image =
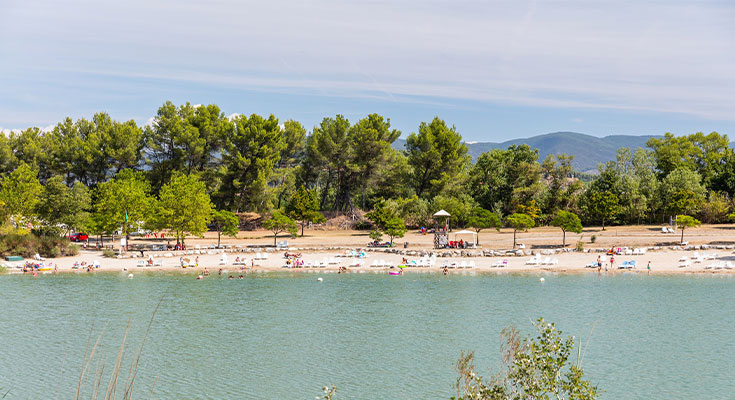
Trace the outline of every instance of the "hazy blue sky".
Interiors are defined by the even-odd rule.
[[[456,125],[467,141],[496,141],[568,129],[595,135],[685,133],[716,130],[735,137],[735,1],[426,1],[332,1],[137,0],[117,1],[85,0],[0,0],[0,129],[53,125],[64,117],[89,117],[96,111],[107,111],[115,118],[146,123],[164,101],[219,104],[225,113],[275,113],[281,120],[298,119],[310,128],[325,116],[341,113],[353,120],[375,111],[391,118],[393,126],[409,134],[421,122],[437,115]]]

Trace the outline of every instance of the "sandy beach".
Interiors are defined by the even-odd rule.
[[[446,265],[449,273],[484,272],[513,272],[598,273],[597,268],[590,268],[600,257],[603,262],[601,273],[649,273],[647,266],[651,262],[650,274],[735,273],[735,227],[727,225],[713,225],[685,232],[686,247],[679,246],[679,234],[662,234],[658,226],[611,227],[604,231],[598,228],[585,229],[582,235],[567,235],[567,247],[560,246],[561,232],[553,228],[540,228],[518,234],[518,240],[525,248],[512,250],[512,233],[506,230],[483,232],[479,235],[480,247],[468,249],[432,249],[433,236],[410,232],[390,249],[365,247],[369,239],[366,232],[341,230],[329,231],[312,230],[304,237],[293,238],[279,237],[279,241],[288,240],[289,250],[273,248],[273,238],[264,231],[239,232],[238,238],[222,238],[223,249],[214,248],[217,242],[216,233],[210,232],[202,238],[188,238],[186,251],[156,251],[128,252],[117,258],[106,258],[97,250],[81,250],[80,255],[45,260],[44,264],[52,263],[58,272],[86,272],[85,266],[98,262],[100,267],[97,271],[121,272],[162,271],[195,274],[202,273],[205,267],[214,275],[221,268],[224,273],[239,273],[245,271],[302,271],[337,272],[340,267],[347,267],[350,272],[369,272],[384,273],[408,261],[404,273],[423,272],[441,272]],[[305,268],[286,268],[285,251],[299,253]],[[130,240],[135,244],[166,244],[168,240],[140,237]],[[584,242],[584,251],[573,251],[573,245],[580,239]],[[23,262],[11,262],[11,273],[18,273]],[[196,267],[181,268],[182,258],[193,264],[199,259]],[[611,247],[620,253],[613,255],[613,265],[606,253]],[[620,269],[621,264],[635,261],[635,267]],[[353,252],[365,252],[365,257],[345,256]],[[596,236],[595,244],[589,242],[592,235]],[[224,261],[222,254],[228,254]],[[534,264],[533,257],[539,257]]]

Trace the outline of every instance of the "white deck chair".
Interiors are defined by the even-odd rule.
[[[549,265],[558,265],[559,261],[558,258],[552,258],[552,259]]]
[[[474,260],[470,260],[468,264],[468,268],[475,268],[476,266],[476,264]]]
[[[537,254],[536,256],[534,256],[528,260],[527,260],[525,264],[528,265],[536,265],[540,262],[540,258]]]
[[[459,268],[466,268],[467,266],[467,262],[463,260],[462,262],[461,260],[461,264],[460,262]]]
[[[550,265],[551,260],[550,257],[546,257],[541,263],[541,265]]]
[[[691,263],[690,261],[685,259],[684,261],[680,260],[679,267],[682,268],[688,267],[692,264]]]

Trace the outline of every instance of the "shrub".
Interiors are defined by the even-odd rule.
[[[368,220],[364,219],[362,219],[355,224],[355,229],[358,230],[369,230],[373,228],[373,224]]]
[[[34,234],[29,234],[25,232],[16,231],[0,237],[0,254],[4,256],[11,255],[19,255],[25,257],[31,257],[38,253],[40,255],[44,257],[56,257],[64,255],[74,255],[78,254],[79,250],[78,246],[70,244],[68,239],[56,236],[38,236]]]
[[[8,272],[8,268],[6,266],[2,265],[0,265],[0,274],[4,274]]]
[[[79,245],[69,243],[67,247],[65,253],[64,251],[64,255],[69,256],[75,256],[79,254],[80,249]]]
[[[578,241],[576,245],[576,251],[582,251],[584,248],[584,242],[582,241]]]
[[[102,253],[103,257],[112,258],[114,258],[116,255],[115,251],[111,249],[107,248],[102,251]]]
[[[595,243],[597,238],[596,235],[592,235],[590,241],[592,242],[590,243]]]

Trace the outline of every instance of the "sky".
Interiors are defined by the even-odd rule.
[[[405,0],[367,1],[315,0],[311,1],[161,0],[0,0],[0,130],[53,126],[64,118],[88,118],[102,110],[116,119],[147,123],[164,102],[219,105],[225,114],[275,114],[280,120],[296,119],[310,129],[324,117],[342,114],[354,121],[374,111],[391,119],[392,126],[407,134],[416,130],[420,122],[438,116],[456,127],[466,141],[500,141],[558,131],[573,131],[599,136],[614,134],[684,134],[716,131],[735,137],[735,1],[594,1],[461,1]]]

